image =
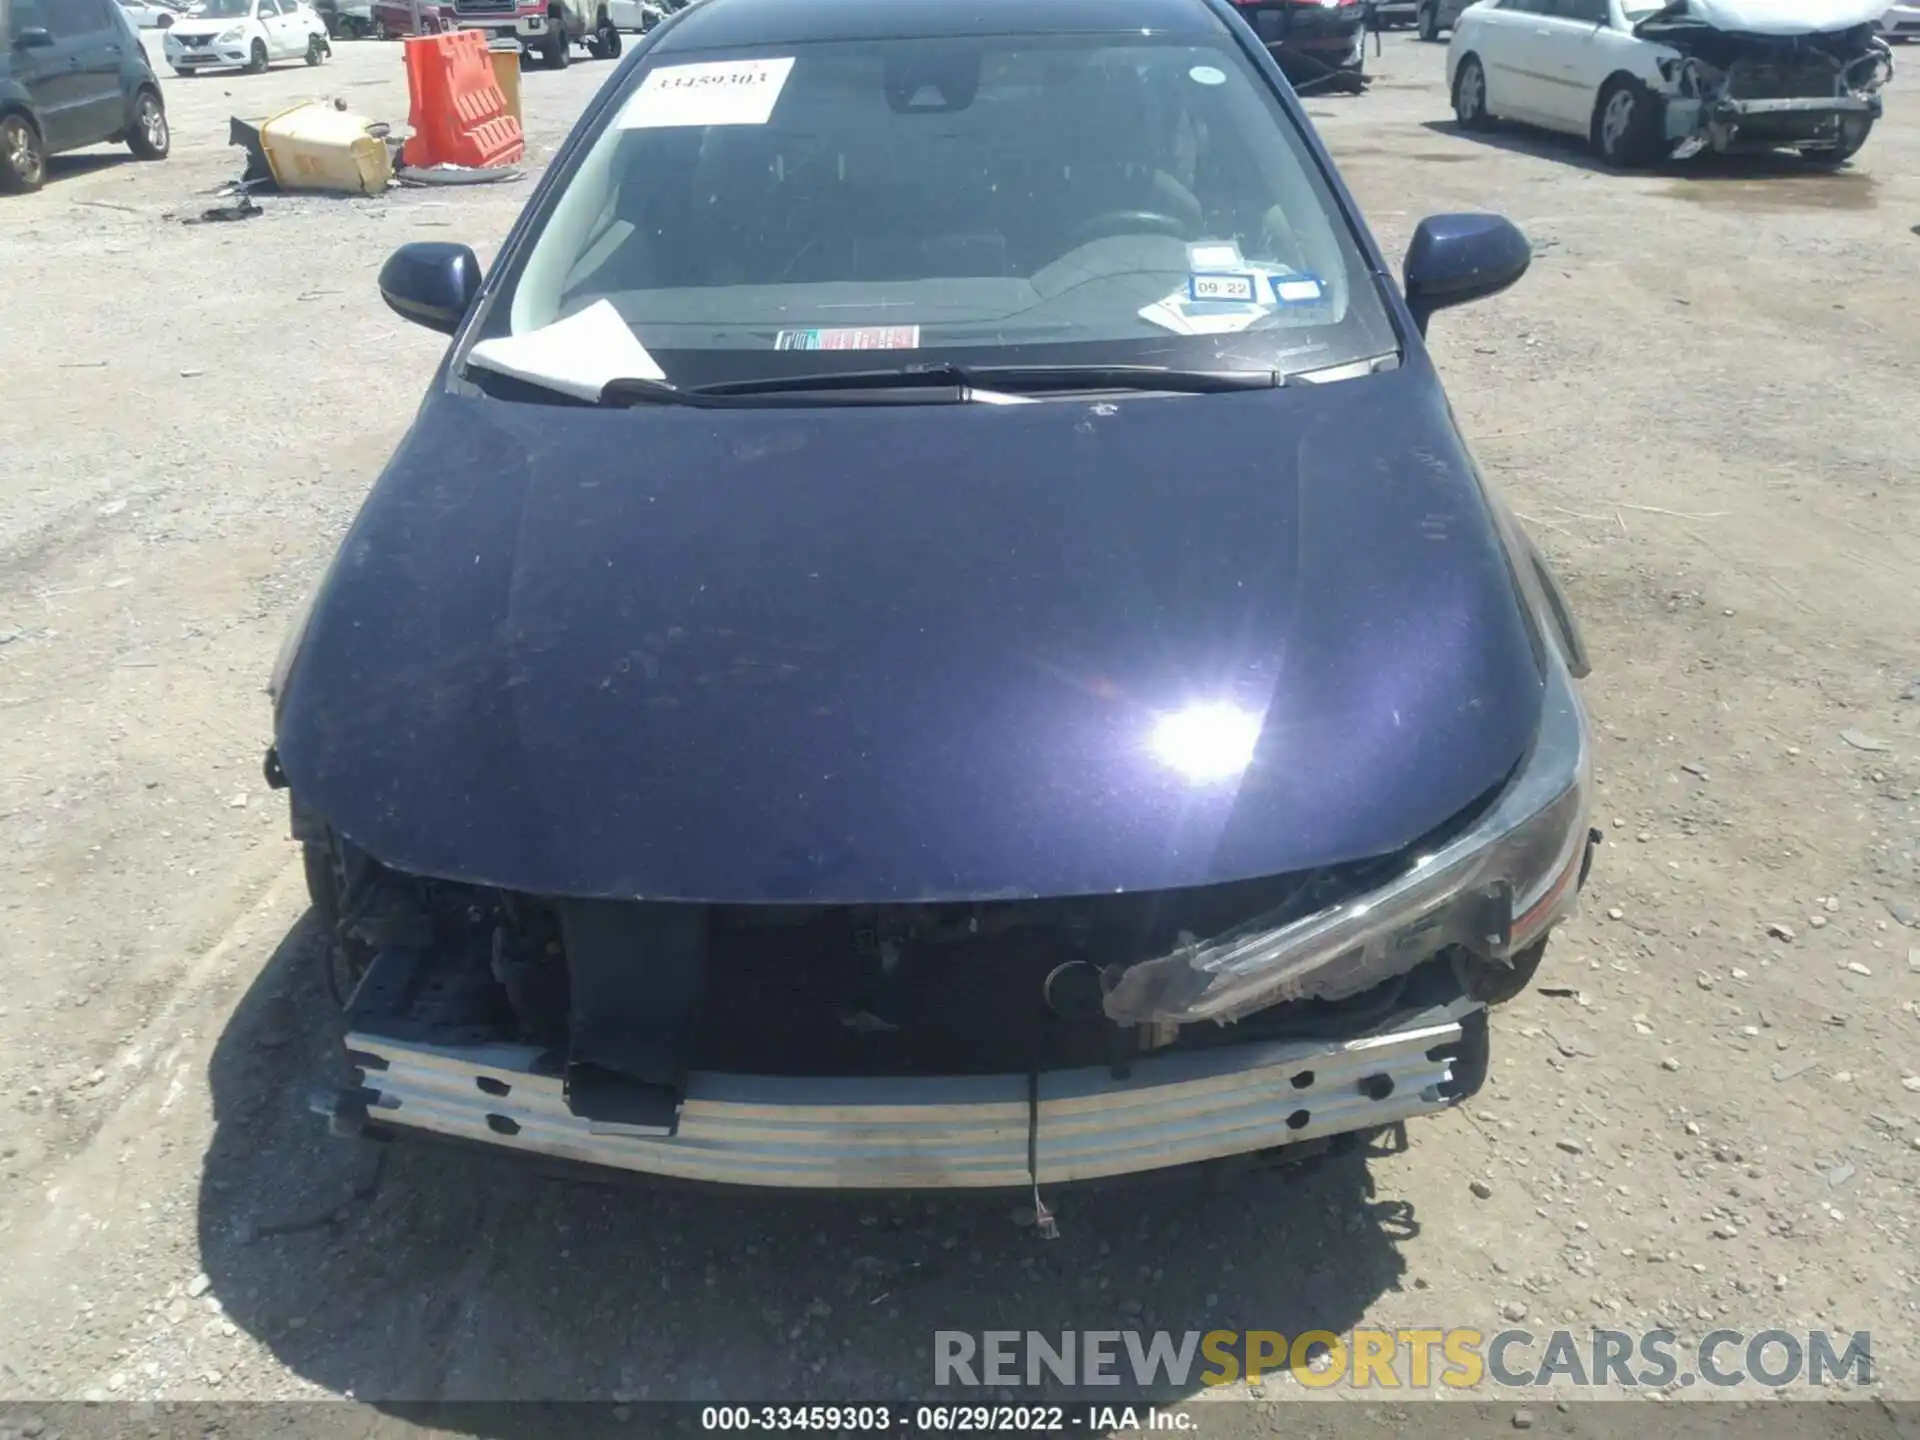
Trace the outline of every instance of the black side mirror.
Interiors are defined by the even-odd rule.
[[[472,250],[465,245],[443,242],[416,242],[402,246],[386,260],[377,283],[385,303],[404,319],[450,335],[458,329],[482,283],[481,267]]]
[[[53,45],[52,35],[46,28],[38,26],[29,26],[18,31],[14,40],[15,47],[21,49],[43,48]]]
[[[1428,321],[1434,311],[1494,295],[1514,284],[1529,269],[1531,244],[1515,224],[1498,215],[1462,213],[1430,216],[1420,222],[1409,245],[1403,265],[1403,286],[1406,299],[1421,335],[1426,333]]]

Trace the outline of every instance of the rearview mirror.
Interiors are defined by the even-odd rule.
[[[416,242],[402,246],[391,255],[380,272],[378,286],[384,302],[404,319],[450,335],[457,330],[481,285],[482,275],[478,260],[469,246],[444,242]]]
[[[1406,300],[1421,335],[1425,335],[1429,318],[1436,311],[1496,294],[1512,285],[1529,269],[1531,244],[1517,226],[1503,217],[1489,214],[1460,213],[1430,216],[1420,222],[1409,245],[1403,265],[1403,286]]]
[[[38,26],[29,26],[17,32],[14,42],[16,48],[23,49],[50,47],[53,43],[51,34],[46,28]]]

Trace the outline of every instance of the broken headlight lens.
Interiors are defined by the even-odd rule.
[[[1537,940],[1574,906],[1587,845],[1591,781],[1590,740],[1586,721],[1558,650],[1551,650],[1540,726],[1532,752],[1495,802],[1467,831],[1415,860],[1395,878],[1355,900],[1288,922],[1268,916],[1122,971],[1103,1000],[1107,1016],[1122,1024],[1225,1022],[1288,1000],[1346,998],[1407,971],[1449,945],[1460,945],[1483,959],[1503,964]]]

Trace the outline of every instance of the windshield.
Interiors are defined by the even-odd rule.
[[[1397,342],[1354,239],[1277,99],[1224,34],[1218,43],[1127,34],[801,43],[773,52],[700,51],[687,64],[670,55],[639,69],[505,274],[478,338],[530,335],[589,308],[614,311],[675,384],[945,361],[969,365],[1067,363],[1311,370],[1391,353]]]
[[[205,0],[204,4],[195,7],[195,14],[209,18],[245,18],[250,14],[253,0]]]

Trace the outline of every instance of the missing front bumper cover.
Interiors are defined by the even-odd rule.
[[[1392,1124],[1446,1108],[1475,1091],[1486,1072],[1485,1010],[1466,998],[1402,1011],[1361,1036],[1215,1047],[1136,1060],[1123,1080],[1098,1067],[1017,1075],[799,1078],[691,1072],[673,1138],[607,1134],[572,1111],[549,1055],[522,1045],[446,1046],[356,1030],[347,1044],[385,1064],[364,1072],[355,1095],[367,1096],[366,1125],[375,1132],[417,1131],[644,1174],[710,1183],[824,1189],[1031,1188],[1195,1164]]]

